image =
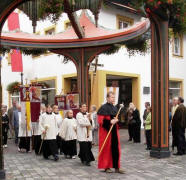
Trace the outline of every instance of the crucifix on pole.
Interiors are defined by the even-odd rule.
[[[102,67],[105,65],[101,64],[98,63],[99,57],[97,54],[95,57],[95,63],[90,63],[89,66],[89,71],[90,69],[90,68],[94,68],[93,73],[93,78],[91,92],[91,97],[90,95],[91,99],[90,102],[91,104],[92,97],[93,89],[95,85],[96,76],[97,70],[98,67]]]
[[[99,64],[98,61],[99,60],[98,56],[99,55],[95,56],[95,63],[91,63],[89,64],[90,68],[93,68],[94,66],[94,70],[93,75],[96,76],[97,68],[99,67],[103,67],[104,65],[103,64]]]

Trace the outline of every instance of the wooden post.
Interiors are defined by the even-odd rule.
[[[163,20],[159,17],[152,13],[150,18],[151,22],[151,59],[151,72],[152,78],[151,84],[152,118],[152,149],[150,152],[150,157],[163,158],[170,156],[169,145],[169,133],[168,129],[169,115],[169,62],[169,52],[168,29],[168,20]]]
[[[4,164],[3,149],[2,136],[2,112],[0,108],[0,180],[1,179],[5,179],[5,175]],[[1,74],[1,63],[2,59],[0,56],[0,107],[1,109],[2,107],[2,89]],[[1,35],[1,30],[0,33]]]

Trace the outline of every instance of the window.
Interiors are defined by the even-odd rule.
[[[117,21],[117,28],[120,29],[128,28],[128,27],[133,25],[134,24],[134,20],[131,18],[124,16],[118,15],[116,16],[117,20],[116,23]]]
[[[183,36],[181,35],[176,35],[178,36],[174,36],[173,39],[173,55],[176,56],[181,56],[182,58],[183,54]]]
[[[45,35],[54,35],[56,31],[56,26],[54,25],[45,29],[44,30]]]
[[[64,30],[65,30],[72,26],[70,21],[68,20],[64,22]]]
[[[55,103],[56,87],[55,88],[56,84],[55,79],[51,79],[53,80],[47,80],[39,81],[37,82],[42,84],[42,103],[46,104],[50,104],[50,105]]]
[[[9,102],[9,107],[12,107],[12,102],[15,101],[19,104],[20,104],[20,100],[21,102],[20,97],[20,96],[19,92],[14,92],[13,94],[9,94],[9,99],[10,97]]]
[[[170,81],[169,84],[169,99],[174,99],[172,98],[176,97],[182,96],[182,81],[181,80],[179,81]]]
[[[46,35],[54,35],[55,33],[55,28],[51,28],[53,29],[50,29],[46,31],[45,32]]]

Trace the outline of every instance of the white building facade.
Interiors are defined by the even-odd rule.
[[[136,54],[134,56],[130,57],[124,46],[117,53],[110,55],[99,55],[99,59],[98,63],[104,66],[98,66],[96,80],[91,79],[91,83],[92,85],[90,89],[96,93],[91,95],[90,99],[97,99],[92,102],[99,107],[104,101],[104,88],[112,86],[119,87],[119,102],[125,102],[125,105],[132,101],[134,102],[142,115],[144,110],[144,103],[151,100],[151,54],[149,52],[144,55]],[[71,61],[64,65],[63,61],[63,57],[56,54],[49,53],[36,57],[23,55],[23,65],[24,83],[28,82],[29,83],[36,80],[39,82],[46,82],[49,86],[48,94],[43,92],[43,102],[54,104],[54,96],[63,93],[68,93],[72,91],[73,83],[77,83],[76,76],[76,70],[75,66]],[[185,85],[186,83],[186,73],[185,69],[186,65],[186,55],[183,53],[186,52],[186,35],[178,35],[180,36],[170,38],[170,46],[169,50],[170,60],[169,73],[170,71],[170,83],[169,92],[170,98],[177,96],[181,96],[186,97]],[[114,7],[105,7],[101,9],[99,17],[99,25],[109,29],[126,28],[140,21],[141,17],[137,14],[131,13],[126,10],[117,9]],[[6,89],[8,84],[14,81],[20,81],[21,79],[20,73],[11,72],[11,63],[8,55],[3,57],[2,64],[2,74],[3,96],[3,104],[10,106],[12,97],[12,95],[8,93]],[[53,25],[50,21],[38,22],[36,34],[41,35],[58,33],[64,31],[69,25],[69,21],[65,13],[60,19],[57,24]],[[20,26],[20,30],[24,32],[32,33],[32,23],[29,19],[23,12],[16,10],[19,14]],[[4,26],[3,31],[8,31],[7,21]],[[88,12],[90,16],[92,16],[90,12]],[[80,15],[80,11],[77,13]]]

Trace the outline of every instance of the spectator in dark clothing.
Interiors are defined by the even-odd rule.
[[[13,106],[13,107],[8,110],[9,123],[11,132],[13,134],[14,132],[15,136],[15,144],[18,144],[18,140],[19,124],[19,118],[17,106],[17,102],[15,101],[12,102]]]
[[[184,100],[182,97],[179,97],[178,101],[178,105],[179,105],[176,110],[172,120],[172,133],[174,141],[174,144],[177,148],[177,153],[173,154],[176,155],[182,155],[186,153],[186,149],[185,136],[186,120],[186,108],[183,104]]]
[[[133,115],[132,117],[133,111],[131,108],[128,108],[127,112],[127,116],[128,128],[129,140],[127,141],[132,141],[133,139],[133,121],[134,123],[133,119]]]
[[[7,143],[8,135],[9,123],[9,119],[7,113],[6,115],[7,107],[3,105],[2,106],[2,129],[3,143],[3,147],[6,148],[7,148]]]
[[[130,103],[129,108],[131,108],[133,111],[132,115],[133,117],[133,121],[132,119],[133,123],[133,137],[134,143],[140,143],[141,141],[141,122],[139,110],[137,109],[133,103]]]

